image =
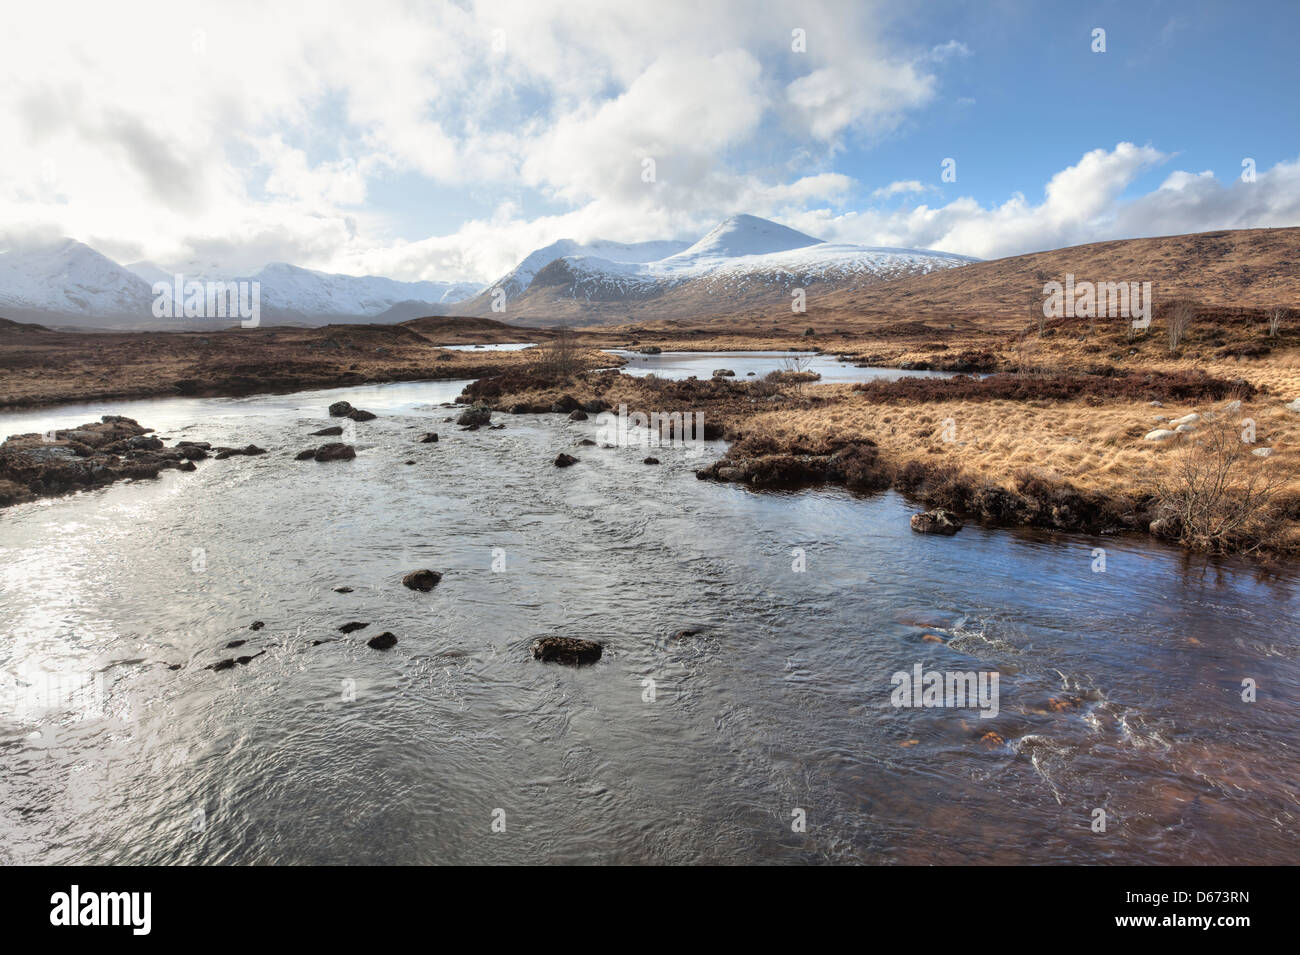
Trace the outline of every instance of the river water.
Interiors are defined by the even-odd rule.
[[[266,447],[271,453],[0,510],[0,863],[156,863],[794,862],[945,863],[1297,863],[1300,574],[1197,559],[1144,540],[966,528],[949,540],[911,534],[906,501],[891,493],[865,498],[834,490],[761,494],[693,477],[724,445],[654,450],[660,466],[643,465],[644,449],[573,447],[597,426],[556,415],[496,416],[506,429],[464,432],[443,421],[463,382],[393,384],[281,396],[129,402],[0,415],[0,434],[45,430],[122,412],[170,437]],[[894,707],[892,674],[921,669],[999,675],[998,710]],[[293,461],[339,398],[380,415],[356,427],[357,459],[327,464]],[[529,640],[553,633],[601,640],[606,652],[597,664],[575,670],[530,659]],[[402,574],[426,566],[445,575],[428,595],[404,589]],[[224,673],[203,668],[220,659],[267,652]],[[365,644],[382,630],[399,638],[386,653]],[[567,470],[551,465],[562,449],[581,459]],[[347,636],[336,629],[350,620],[371,625]],[[1244,679],[1258,686],[1256,702],[1242,701]]]

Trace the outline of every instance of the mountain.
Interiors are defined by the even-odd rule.
[[[101,316],[114,320],[149,314],[152,297],[150,284],[88,246],[70,238],[55,243],[29,249],[14,249],[0,253],[0,309],[5,315],[25,320],[39,320],[43,316],[75,320]]]
[[[261,301],[263,310],[312,317],[336,317],[359,316],[371,318],[382,314],[400,303],[423,302],[432,305],[444,305],[458,302],[479,292],[483,286],[478,284],[430,281],[405,282],[381,277],[361,277],[321,272],[281,263],[273,263],[248,279],[261,283]]]
[[[67,238],[49,245],[0,252],[0,313],[16,320],[76,328],[131,328],[174,329],[209,326],[215,319],[159,319],[152,316],[154,282],[174,282],[175,275],[152,262],[140,261],[124,267],[82,243]],[[260,282],[261,318],[266,323],[319,325],[331,322],[369,320],[396,322],[424,315],[444,313],[450,305],[477,294],[483,287],[476,283],[428,281],[404,282],[381,277],[331,274],[275,262],[245,280]],[[216,277],[186,274],[187,281]]]
[[[621,243],[604,240],[597,240],[583,244],[570,239],[561,239],[530,254],[516,267],[484,291],[483,298],[490,304],[492,293],[499,289],[503,290],[508,301],[517,297],[525,291],[539,272],[555,260],[567,257],[589,256],[605,262],[625,264],[653,262],[683,251],[688,247],[688,243],[668,240],[633,243]]]
[[[504,317],[509,321],[539,324],[596,324],[664,317],[680,317],[766,307],[790,307],[795,288],[822,295],[831,289],[858,288],[877,282],[966,265],[975,259],[949,253],[828,243],[782,225],[750,215],[738,215],[723,221],[697,242],[656,260],[615,259],[600,252],[613,243],[591,243],[583,247],[563,240],[531,254],[522,264],[479,296],[452,310],[458,313]],[[496,290],[505,291],[505,313],[490,311]]]

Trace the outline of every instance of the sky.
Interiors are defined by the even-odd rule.
[[[558,239],[697,239],[728,214],[769,217],[824,240],[939,250],[989,258],[1101,240],[1221,229],[1300,225],[1300,67],[1293,49],[1300,32],[1300,2],[1283,2],[834,2],[570,0],[227,2],[7,2],[0,52],[0,250],[71,236],[124,264],[148,258],[168,269],[247,274],[274,260],[336,272],[414,279],[493,281],[531,251]]]

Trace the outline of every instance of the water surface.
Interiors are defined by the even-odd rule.
[[[966,529],[950,540],[911,534],[906,501],[891,493],[863,499],[838,490],[763,495],[693,477],[722,447],[657,449],[650,467],[641,448],[574,447],[597,426],[555,415],[497,417],[507,428],[464,433],[443,420],[463,383],[437,381],[234,399],[171,399],[0,415],[0,434],[63,427],[106,413],[127,413],[171,436],[269,448],[270,453],[0,511],[0,861],[10,863],[851,862],[882,863],[1296,863],[1299,578],[1234,562],[1204,563],[1144,540]],[[893,708],[891,676],[921,663],[925,669],[1000,673],[1000,711]],[[291,460],[340,397],[381,416],[356,426],[358,459],[329,465]],[[528,641],[552,633],[602,640],[606,653],[596,665],[574,670],[531,660]],[[402,588],[402,574],[426,566],[446,575],[429,595]],[[226,673],[203,669],[218,659],[267,651]],[[370,650],[365,639],[386,629],[400,639],[390,652]],[[1258,683],[1258,702],[1241,701],[1242,679]],[[562,449],[581,459],[567,470],[551,464]],[[1096,809],[1107,812],[1107,832],[1090,830]],[[348,620],[371,625],[349,636],[336,629]],[[794,810],[806,813],[807,832],[791,831]],[[733,367],[738,358],[712,355],[705,364]]]

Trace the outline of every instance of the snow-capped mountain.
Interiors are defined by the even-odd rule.
[[[67,238],[49,245],[0,252],[0,315],[24,321],[81,327],[178,327],[177,319],[158,319],[153,316],[154,282],[174,282],[176,274],[145,260],[124,267],[82,243]],[[250,277],[229,277],[183,272],[185,280],[259,281],[262,321],[313,324],[352,320],[399,321],[414,314],[444,314],[450,305],[477,294],[483,287],[476,283],[428,281],[404,282],[382,277],[337,275],[276,262]],[[200,318],[187,324],[202,324]]]
[[[0,308],[6,313],[52,312],[78,316],[114,316],[148,314],[152,297],[150,283],[87,246],[70,238],[52,244],[26,249],[13,249],[0,253]]]
[[[431,281],[406,282],[380,277],[367,276],[361,277],[321,272],[281,263],[273,263],[247,279],[261,283],[261,307],[309,316],[377,316],[399,303],[417,301],[437,305],[447,305],[475,295],[483,288],[480,284]]]
[[[589,243],[582,247],[565,239],[532,253],[517,269],[459,308],[470,314],[487,314],[498,289],[504,291],[505,315],[508,321],[548,322],[625,320],[630,311],[649,305],[668,315],[716,312],[774,302],[796,288],[854,287],[963,265],[977,260],[949,253],[825,242],[780,224],[749,215],[737,215],[722,222],[697,242],[658,259],[614,258],[600,252],[616,243]]]
[[[624,264],[652,262],[681,252],[687,248],[688,243],[670,240],[624,243],[602,240],[580,243],[570,239],[561,239],[531,253],[512,270],[491,286],[489,292],[501,288],[508,299],[516,297],[528,288],[538,272],[558,258],[589,256],[604,262]]]

